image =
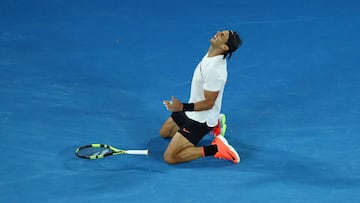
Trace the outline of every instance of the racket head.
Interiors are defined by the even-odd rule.
[[[98,159],[102,158],[116,154],[124,154],[125,152],[124,150],[120,150],[108,145],[104,144],[90,144],[88,145],[87,145],[77,148],[75,152],[76,156],[87,159]]]

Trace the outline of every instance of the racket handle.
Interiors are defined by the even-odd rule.
[[[148,155],[149,154],[149,150],[126,150],[126,154],[142,155]]]

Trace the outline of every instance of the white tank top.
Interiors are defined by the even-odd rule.
[[[205,100],[204,91],[205,90],[214,92],[219,91],[215,104],[212,109],[204,111],[191,111],[185,112],[188,117],[193,120],[197,121],[201,123],[206,123],[209,127],[213,127],[217,125],[219,115],[221,110],[222,100],[225,84],[227,80],[227,66],[226,59],[223,59],[223,55],[208,57],[208,52],[200,62],[197,66],[194,72],[192,80],[190,96],[189,103],[194,103]]]

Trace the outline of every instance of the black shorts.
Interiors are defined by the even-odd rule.
[[[177,131],[181,134],[193,144],[195,145],[207,134],[214,128],[212,127],[208,127],[206,123],[201,123],[191,119],[187,117],[185,113],[183,112],[174,112],[170,115],[174,121],[180,129]]]

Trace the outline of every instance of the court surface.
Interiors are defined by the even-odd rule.
[[[172,1],[121,0],[91,1],[57,1],[35,0],[31,1],[1,0],[0,8],[0,203],[37,202],[69,203],[76,202],[96,203],[105,202],[172,202],[191,203],[202,202],[317,203],[342,202],[353,203],[360,201],[360,75],[359,42],[360,30],[359,1],[322,0],[306,1],[283,0]],[[210,157],[179,165],[166,165],[161,157],[169,141],[159,137],[159,129],[169,114],[161,102],[174,96],[183,101],[188,99],[193,69],[209,48],[209,40],[218,30],[233,29],[239,31],[244,43],[228,63],[228,80],[224,95],[222,112],[226,114],[228,128],[226,136],[242,157],[239,165]],[[90,143],[104,143],[127,149],[150,149],[151,156],[116,156],[94,161],[80,159],[74,156],[75,148]],[[208,134],[200,144],[209,144],[213,138]]]

